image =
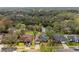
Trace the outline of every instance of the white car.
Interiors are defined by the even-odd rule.
[[[75,46],[77,47],[74,47],[74,50],[79,50],[79,46]]]

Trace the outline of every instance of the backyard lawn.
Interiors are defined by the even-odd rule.
[[[34,35],[33,32],[34,31],[28,31],[26,32],[25,33],[25,34],[29,34]],[[42,32],[37,32],[38,35],[42,34],[40,33]]]

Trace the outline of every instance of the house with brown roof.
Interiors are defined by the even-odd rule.
[[[23,35],[20,36],[20,37],[23,42],[27,44],[31,43],[33,39],[33,35],[25,34]]]

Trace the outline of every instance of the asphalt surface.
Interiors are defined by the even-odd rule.
[[[60,49],[55,52],[77,52],[73,49]]]
[[[63,49],[59,49],[55,52],[74,52],[76,51],[72,48],[69,48],[66,44],[61,42],[63,47]]]

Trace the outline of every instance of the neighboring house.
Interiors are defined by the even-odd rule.
[[[65,43],[66,39],[64,36],[60,35],[54,35],[53,38],[55,41],[56,42],[63,42],[64,41]]]
[[[47,41],[49,37],[45,34],[43,34],[40,36],[40,40],[44,42],[46,42]]]
[[[79,42],[79,38],[78,35],[73,34],[69,35],[70,34],[61,35],[57,34],[59,35],[54,35],[53,37],[56,42],[64,42],[62,41],[67,42],[67,41],[74,42]]]
[[[72,34],[70,35],[65,35],[63,36],[73,42],[79,42],[79,39],[78,35]]]

